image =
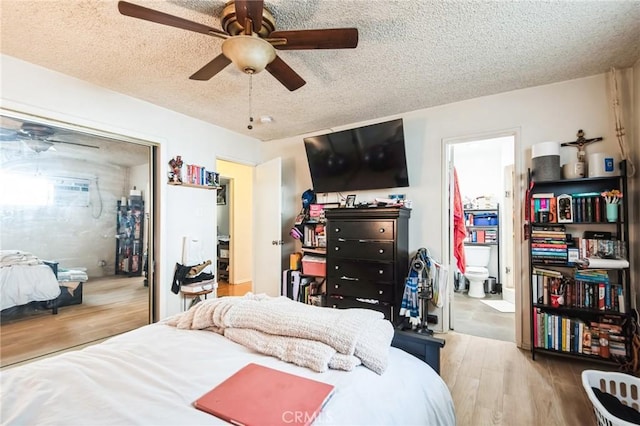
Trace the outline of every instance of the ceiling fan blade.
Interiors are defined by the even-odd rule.
[[[205,81],[210,79],[231,63],[231,60],[227,58],[224,54],[219,54],[218,56],[208,63],[195,73],[188,78],[195,80]]]
[[[325,49],[334,49],[355,48],[358,43],[358,30],[355,28],[341,28],[337,29],[294,30],[290,31],[275,31],[270,34],[268,38],[283,38],[287,39],[287,44],[274,44],[275,48],[281,50]]]
[[[263,0],[235,0],[235,7],[236,17],[241,26],[246,28],[246,22],[247,18],[251,20],[253,32],[258,33],[262,26]],[[251,35],[250,33],[246,35]]]
[[[74,142],[66,141],[51,139],[46,139],[45,142],[54,143],[66,144],[71,145],[79,146],[83,147],[96,149],[100,149],[100,147],[98,146],[80,143]]]
[[[224,31],[171,15],[158,11],[124,1],[118,1],[118,9],[121,14],[128,16],[145,20],[156,23],[179,28],[225,39],[230,37]]]
[[[274,60],[266,66],[266,70],[270,73],[290,91],[294,91],[306,84],[306,82],[277,55]]]

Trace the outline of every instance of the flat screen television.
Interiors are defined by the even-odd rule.
[[[404,187],[409,187],[405,149],[405,144],[402,118],[390,121],[318,136],[304,138],[305,147],[314,190],[317,193]]]

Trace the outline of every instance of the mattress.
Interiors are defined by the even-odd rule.
[[[253,351],[233,342],[214,332],[203,330],[182,330],[158,322],[115,337],[95,346],[0,371],[1,422],[8,425],[37,424],[93,425],[112,424],[181,425],[212,424],[227,424],[222,420],[194,408],[193,401],[251,362],[335,385],[336,391],[314,423],[340,425],[455,425],[454,407],[449,391],[443,381],[432,368],[418,359],[396,348],[390,348],[389,364],[382,376],[361,365],[350,372],[335,370],[319,373]]]
[[[0,267],[0,309],[3,310],[11,307],[23,305],[35,301],[45,301],[57,298],[61,291],[56,277],[51,268],[45,264],[37,264],[33,265],[17,265]]]

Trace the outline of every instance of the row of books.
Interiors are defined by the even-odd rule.
[[[560,305],[572,308],[579,308],[626,313],[623,287],[619,284],[609,282],[609,277],[606,270],[576,270],[573,278],[564,275],[558,271],[534,267],[531,280],[532,285],[533,299],[536,303],[544,305]]]
[[[611,355],[625,357],[627,356],[626,345],[627,339],[620,325],[611,320],[603,319],[599,322],[587,322],[577,319],[551,314],[537,309],[534,315],[534,341],[536,347],[572,353],[599,356],[608,359]]]
[[[219,173],[212,171],[208,171],[205,167],[191,164],[184,164],[181,169],[181,174],[178,178],[181,182],[196,185],[208,186],[215,187],[219,186]]]
[[[283,273],[282,287],[281,291],[283,296],[287,297],[293,300],[308,304],[323,306],[324,300],[324,296],[326,293],[326,279],[317,280],[313,277],[303,275],[301,271],[291,270],[285,270]]]
[[[599,193],[593,192],[588,193],[564,194],[557,197],[552,193],[543,193],[533,194],[530,201],[530,209],[529,220],[534,223],[541,222],[557,223],[562,222],[587,223],[600,223],[607,222],[606,211],[606,204]],[[558,197],[569,201],[559,209]],[[548,212],[548,215],[540,215],[541,212]],[[539,220],[544,216],[547,220]]]
[[[551,264],[566,264],[568,258],[566,238],[565,230],[564,226],[533,226],[531,233],[531,258],[533,262]]]

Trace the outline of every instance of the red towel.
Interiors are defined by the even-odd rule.
[[[457,173],[455,167],[453,171],[454,183],[454,255],[457,260],[457,266],[461,273],[465,274],[465,264],[464,241],[466,234],[463,206],[459,188]]]

